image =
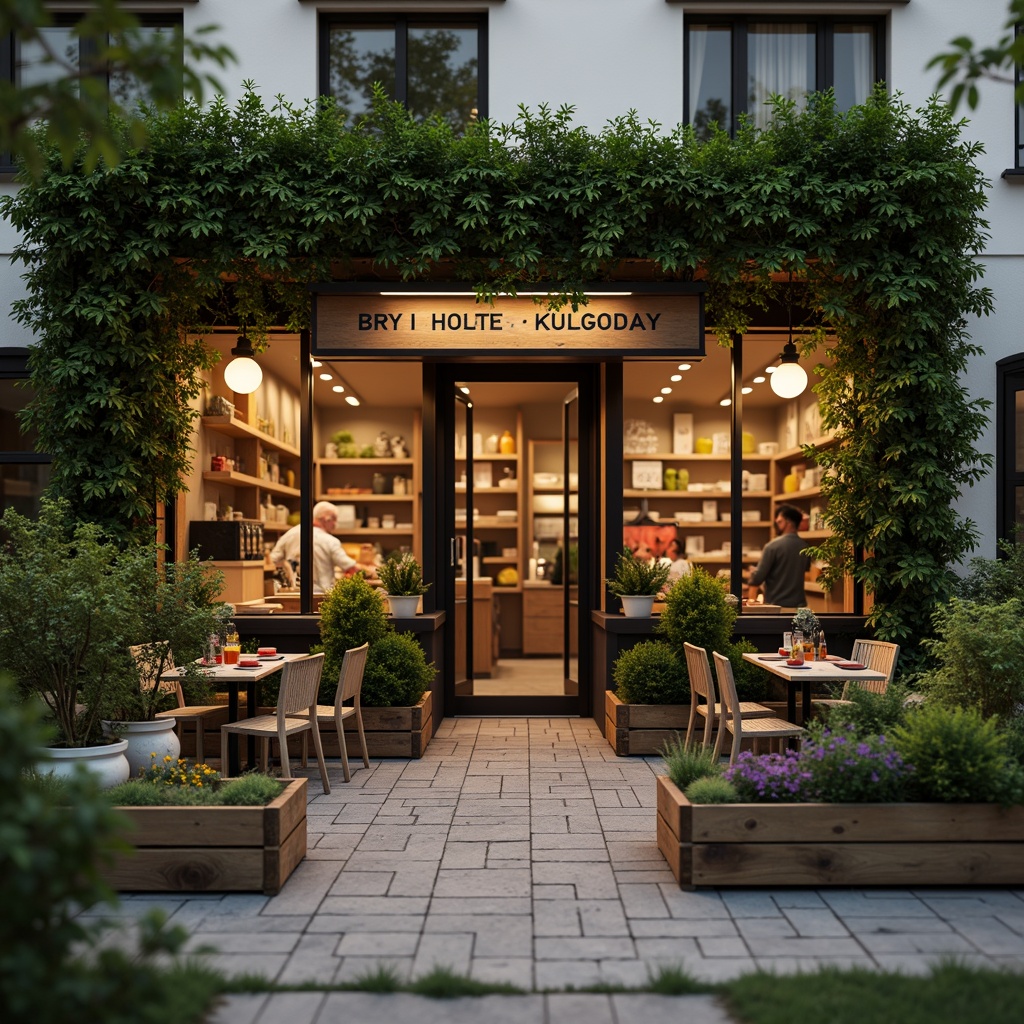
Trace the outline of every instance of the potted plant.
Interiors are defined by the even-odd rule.
[[[429,588],[430,584],[425,584],[422,579],[422,569],[416,558],[410,553],[394,553],[378,567],[378,576],[385,588],[391,608],[392,615],[396,618],[415,617],[420,598]]]
[[[124,627],[126,600],[138,562],[105,537],[97,524],[74,522],[67,501],[42,498],[38,520],[29,520],[8,507],[0,522],[7,539],[0,549],[0,670],[11,674],[23,698],[37,699],[45,706],[55,738],[43,754],[47,770],[69,775],[73,760],[82,760],[107,786],[126,779],[129,767],[124,757],[125,741],[110,742],[101,732],[111,688],[124,671],[127,649]]]
[[[794,632],[799,631],[803,637],[803,646],[805,657],[809,659],[813,657],[814,652],[818,646],[820,636],[822,632],[820,622],[814,612],[809,607],[802,607],[797,609],[792,622]]]
[[[157,715],[176,707],[176,687],[163,687],[158,684],[163,673],[177,664],[185,667],[182,685],[188,704],[209,704],[210,694],[206,675],[196,661],[205,651],[209,635],[222,632],[225,606],[217,601],[224,576],[200,563],[194,553],[185,561],[159,564],[155,546],[146,546],[129,553],[134,569],[126,594],[121,626],[127,642],[118,672],[112,677],[106,701],[107,719],[102,723],[105,735],[128,739],[127,755],[132,776],[149,764],[152,752],[177,758],[180,749],[174,717]]]
[[[614,578],[604,580],[609,591],[622,602],[624,614],[628,617],[649,617],[652,612],[654,600],[667,583],[670,570],[669,565],[656,560],[650,562],[637,558],[628,548],[624,548],[617,557]]]

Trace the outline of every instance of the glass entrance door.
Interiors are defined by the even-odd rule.
[[[447,608],[445,706],[456,714],[579,715],[590,714],[586,664],[593,583],[579,567],[598,564],[596,549],[587,556],[596,532],[590,522],[597,504],[596,460],[585,458],[597,433],[596,373],[591,367],[533,364],[463,364],[437,367],[437,419],[443,465],[438,491],[438,520],[447,540],[438,546],[449,553],[442,590]]]

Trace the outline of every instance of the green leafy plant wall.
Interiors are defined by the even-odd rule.
[[[55,151],[40,179],[3,201],[2,211],[23,236],[15,257],[26,266],[28,297],[16,305],[17,317],[39,337],[29,359],[36,396],[26,415],[54,460],[52,488],[72,501],[78,513],[126,534],[150,531],[156,503],[174,494],[190,466],[188,430],[201,376],[212,358],[195,335],[200,326],[244,321],[257,339],[269,324],[308,325],[310,281],[387,273],[406,279],[437,272],[470,283],[481,293],[546,286],[553,302],[583,302],[586,282],[628,275],[633,260],[663,279],[705,279],[708,315],[723,339],[745,327],[754,308],[780,296],[791,275],[815,324],[834,338],[831,366],[817,380],[825,427],[836,431],[840,443],[817,457],[837,474],[824,482],[832,538],[821,546],[835,573],[851,572],[873,591],[876,634],[895,641],[926,631],[931,608],[949,589],[946,567],[970,552],[977,530],[949,505],[961,490],[978,481],[989,462],[974,446],[985,424],[984,403],[970,400],[959,380],[973,347],[965,324],[992,306],[975,254],[984,247],[983,179],[974,161],[979,147],[963,140],[947,108],[935,102],[915,112],[880,88],[866,104],[839,114],[828,94],[811,98],[804,112],[780,102],[771,126],[699,141],[688,127],[666,130],[630,113],[593,132],[574,124],[571,109],[524,111],[507,127],[480,123],[459,137],[440,122],[416,123],[397,105],[381,102],[366,122],[347,130],[331,106],[267,107],[250,88],[235,107],[188,105],[150,120],[147,145],[112,169],[64,169]]]

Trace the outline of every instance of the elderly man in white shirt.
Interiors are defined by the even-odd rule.
[[[339,541],[333,534],[337,521],[337,509],[331,502],[322,501],[315,505],[313,511],[313,575],[314,593],[325,593],[332,588],[336,580],[335,568],[346,574],[351,574],[359,564],[347,554]],[[290,586],[294,585],[295,577],[292,563],[300,561],[301,525],[295,525],[281,536],[271,553],[270,558],[275,565],[281,567]],[[363,570],[373,574],[370,566],[362,566]]]

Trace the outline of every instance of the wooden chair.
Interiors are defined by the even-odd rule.
[[[360,743],[364,767],[370,768],[361,711],[361,689],[369,645],[368,642],[360,646],[346,651],[340,671],[335,704],[333,707],[322,705],[316,706],[318,725],[334,722],[337,732],[345,782],[349,782],[351,778],[343,723],[346,718],[355,717]],[[302,766],[306,767],[307,749],[307,735],[303,735]],[[352,706],[345,706],[349,700],[353,701]]]
[[[705,649],[684,641],[684,648],[691,690],[690,714],[686,734],[685,745],[689,747],[698,715],[705,719],[703,742],[705,748],[711,745],[711,738],[722,712],[722,704],[716,702],[716,693],[713,678]],[[739,715],[745,719],[774,717],[774,710],[755,702],[739,702]]]
[[[729,763],[734,765],[744,737],[753,739],[756,749],[759,740],[777,741],[781,750],[781,739],[801,737],[805,731],[795,724],[775,718],[758,718],[744,720],[738,712],[739,704],[731,663],[728,658],[713,651],[722,702],[722,710],[714,752],[716,759],[720,756],[724,736],[727,731],[733,736]]]
[[[145,687],[156,687],[162,692],[175,693],[178,707],[174,709],[157,713],[156,718],[174,718],[176,722],[175,730],[181,742],[184,732],[184,723],[194,722],[195,738],[195,759],[198,764],[204,761],[203,733],[208,720],[227,719],[227,708],[223,705],[187,705],[180,680],[163,680],[159,677],[174,666],[174,660],[169,641],[130,646],[130,651],[139,669],[141,684]]]
[[[222,764],[228,764],[228,743],[230,734],[255,736],[261,739],[260,763],[262,770],[266,770],[271,739],[277,739],[280,747],[282,778],[292,779],[287,741],[290,736],[311,731],[325,795],[331,792],[324,760],[316,710],[316,702],[325,655],[321,653],[284,663],[277,707],[274,713],[250,718],[222,726],[221,733]]]
[[[864,690],[880,694],[885,693],[893,678],[900,648],[897,644],[879,641],[858,639],[854,643],[851,660],[862,663],[869,669],[886,675],[885,680],[859,680],[854,672],[849,679],[845,681],[840,699],[817,699],[812,702],[816,711],[825,710],[853,703],[848,699],[851,685],[859,687]]]

